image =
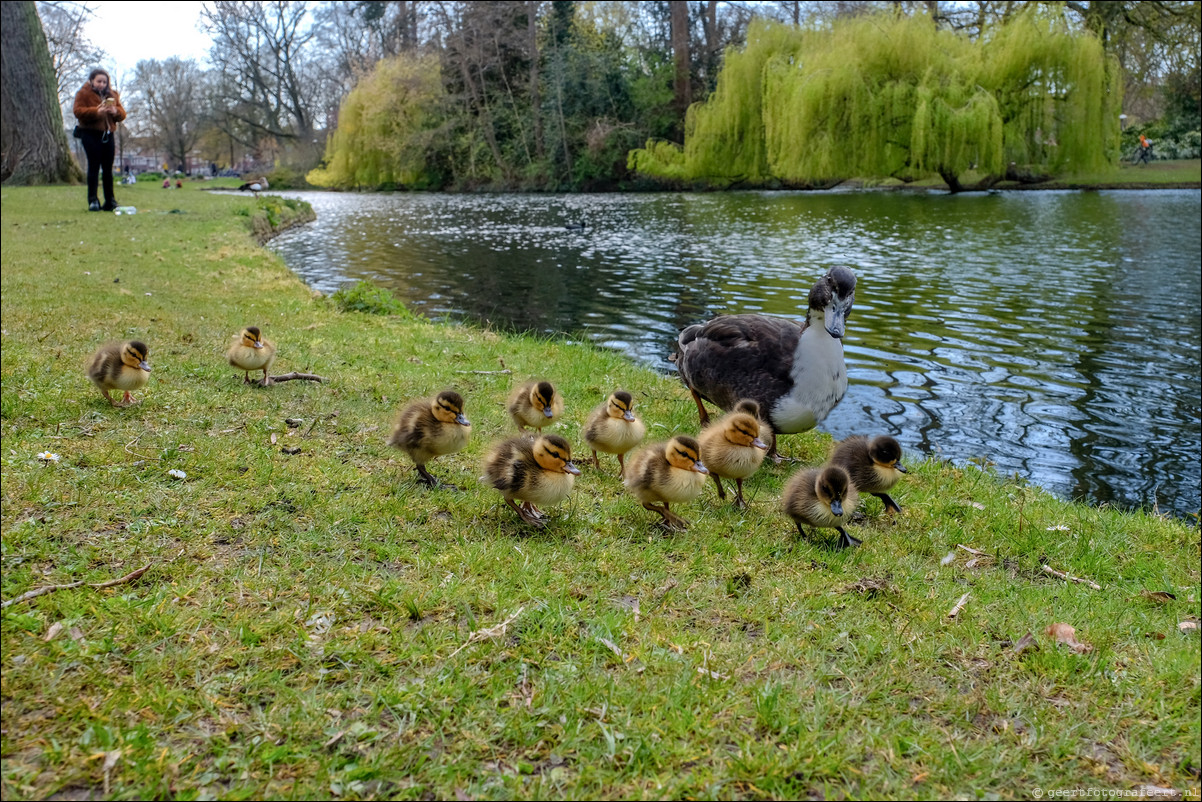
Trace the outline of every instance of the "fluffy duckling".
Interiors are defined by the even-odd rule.
[[[540,431],[544,427],[553,423],[563,415],[564,403],[562,397],[549,381],[532,380],[515,389],[508,399],[507,408],[520,432],[528,426]]]
[[[543,528],[542,514],[537,505],[557,504],[568,496],[580,471],[571,460],[570,444],[561,436],[549,434],[535,437],[521,436],[508,439],[495,445],[484,462],[484,475],[480,478],[502,493],[507,504],[512,507],[525,522],[538,528]],[[513,499],[519,499],[523,502],[519,507]]]
[[[458,452],[468,444],[472,426],[463,413],[464,401],[458,392],[447,389],[431,399],[422,399],[411,402],[402,409],[388,441],[389,444],[406,452],[415,463],[419,476],[419,481],[432,488],[441,486],[454,490],[460,489],[452,484],[441,482],[426,470],[425,464],[436,457]]]
[[[600,468],[598,451],[617,455],[620,467],[619,478],[624,474],[624,455],[644,440],[646,427],[633,412],[633,398],[630,393],[619,389],[609,396],[608,400],[592,411],[583,429],[583,438],[592,450],[594,466]]]
[[[226,355],[230,365],[244,371],[244,384],[249,383],[249,372],[260,370],[264,373],[262,384],[265,386],[271,383],[268,370],[276,354],[276,345],[263,337],[259,328],[255,326],[247,326],[240,334],[235,336]]]
[[[91,358],[88,369],[88,376],[112,406],[124,407],[137,402],[130,393],[141,388],[147,383],[151,368],[147,361],[149,348],[141,341],[130,341],[123,343],[112,343],[102,346]],[[119,403],[109,395],[112,390],[124,391],[123,400]]]
[[[848,472],[857,491],[873,495],[883,501],[887,514],[900,513],[902,508],[885,492],[896,484],[907,471],[901,463],[902,449],[897,440],[890,436],[881,435],[870,439],[864,436],[854,436],[846,439],[836,447],[830,458],[831,463],[841,466]]]
[[[689,523],[670,511],[669,504],[691,501],[700,494],[708,470],[701,461],[700,447],[697,441],[690,436],[678,435],[665,443],[652,444],[632,455],[631,464],[625,475],[624,484],[645,508],[661,515],[664,526],[673,529],[685,529]]]
[[[775,433],[797,433],[811,429],[824,419],[845,395],[848,382],[842,344],[846,322],[853,306],[856,277],[850,269],[837,265],[811,288],[805,324],[800,326],[794,320],[755,314],[725,315],[685,328],[679,335],[674,359],[681,377],[693,395],[703,427],[709,421],[703,398],[729,411],[741,397],[755,399]]]
[[[716,484],[719,498],[725,500],[725,494],[720,477],[736,480],[737,489],[735,505],[741,508],[746,506],[742,491],[743,479],[753,474],[760,467],[769,446],[759,437],[761,424],[755,416],[742,412],[732,412],[704,430],[699,437],[701,459]]]
[[[802,536],[807,537],[802,524],[818,528],[834,528],[841,534],[838,549],[859,545],[861,541],[849,535],[842,526],[850,517],[858,501],[858,494],[846,470],[839,466],[829,464],[820,468],[806,469],[798,472],[786,483],[782,498],[784,511],[794,520]]]

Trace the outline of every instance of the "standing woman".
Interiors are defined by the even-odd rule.
[[[118,205],[114,197],[113,172],[116,126],[127,117],[118,94],[111,86],[110,76],[104,69],[92,69],[87,82],[75,95],[73,111],[78,122],[76,135],[81,139],[87,158],[87,183],[89,211],[113,211]],[[97,193],[98,175],[102,172],[105,203],[101,207]]]

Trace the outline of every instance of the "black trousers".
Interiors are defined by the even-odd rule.
[[[114,202],[114,192],[113,169],[115,154],[114,134],[97,132],[83,129],[81,141],[87,157],[87,180],[88,202],[97,199],[98,179],[103,180],[103,190],[106,204]]]

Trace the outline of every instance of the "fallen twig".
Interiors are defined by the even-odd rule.
[[[142,576],[154,563],[150,563],[118,579],[100,583],[88,583],[81,581],[71,583],[45,586],[27,592],[13,599],[8,600],[0,604],[0,608],[6,608],[12,605],[24,602],[37,597],[61,590],[75,588],[86,585],[99,589],[113,586],[129,582]]]
[[[950,620],[956,618],[961,611],[965,607],[970,596],[970,593],[966,592],[949,612],[947,616]]]
[[[1041,567],[1043,571],[1064,580],[1087,585],[1096,590],[1103,590],[1101,586],[1089,580],[1073,576],[1055,569],[1046,564]]]
[[[461,370],[453,371],[457,374],[493,375],[511,375],[512,371],[508,369],[493,371],[471,370]]]
[[[957,544],[957,547],[971,554],[978,556],[987,556],[987,552],[979,550],[966,546],[962,544]]]
[[[294,380],[301,380],[314,381],[320,383],[328,381],[326,378],[313,374],[294,372],[272,376],[265,379],[261,379],[256,382],[259,386],[266,386],[272,384]]]
[[[524,611],[524,606],[522,606],[503,622],[491,628],[477,630],[470,633],[468,640],[452,653],[448,656],[447,660],[453,657],[461,651],[474,643],[487,639],[499,637],[505,634],[509,625],[519,617]]]

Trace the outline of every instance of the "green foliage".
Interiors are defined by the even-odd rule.
[[[269,186],[273,189],[310,189],[313,185],[306,180],[306,176],[289,166],[278,165],[266,176]]]
[[[324,165],[307,174],[307,180],[316,186],[343,188],[380,188],[384,185],[423,188],[437,183],[437,176],[428,161],[430,151],[437,145],[438,107],[442,93],[439,65],[435,57],[406,55],[380,61],[375,70],[363,79],[344,101],[340,110],[338,128],[328,141]]]
[[[393,294],[388,290],[365,281],[360,281],[350,286],[341,288],[329,297],[337,308],[344,312],[357,312],[380,315],[394,315],[409,318],[415,317],[411,311]]]
[[[1057,20],[1027,11],[982,41],[937,28],[927,17],[884,14],[839,20],[828,27],[796,28],[768,23],[752,24],[745,49],[729,53],[714,95],[689,109],[684,149],[657,142],[630,154],[630,165],[642,173],[674,180],[745,180],[760,184],[773,178],[800,185],[828,183],[851,177],[891,177],[911,180],[938,175],[950,181],[971,170],[999,176],[1010,162],[1058,172],[1099,171],[1117,160],[1118,70],[1094,36],[1070,32]]]

